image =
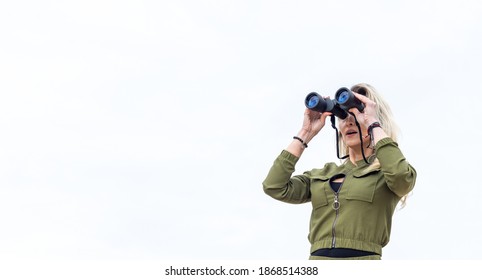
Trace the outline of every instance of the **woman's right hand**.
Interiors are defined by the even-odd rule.
[[[312,138],[314,138],[324,126],[326,121],[326,117],[332,115],[331,111],[322,113],[308,109],[305,109],[304,116],[303,125],[298,137],[303,138],[306,143],[310,142]]]
[[[293,140],[285,150],[299,158],[303,152],[304,149],[314,136],[316,136],[320,130],[324,127],[327,115],[328,116],[333,114],[329,112],[322,113],[306,109],[305,108],[303,124],[302,128]],[[301,144],[300,140],[301,138]]]

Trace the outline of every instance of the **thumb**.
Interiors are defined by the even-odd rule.
[[[321,121],[324,127],[326,120],[327,117],[332,115],[332,113],[330,112],[326,112],[322,113],[320,117],[320,121]]]

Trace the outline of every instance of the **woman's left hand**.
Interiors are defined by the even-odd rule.
[[[377,105],[375,102],[363,95],[353,92],[353,93],[357,99],[358,99],[363,103],[365,107],[363,111],[363,113],[359,112],[357,108],[352,108],[348,111],[354,113],[358,120],[362,120],[366,127],[370,125],[375,122],[379,122],[376,111],[376,107]]]

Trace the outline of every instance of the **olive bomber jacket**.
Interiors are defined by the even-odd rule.
[[[390,138],[384,138],[377,142],[375,149],[375,155],[381,165],[377,168],[366,168],[370,166],[362,160],[354,164],[349,160],[338,166],[334,163],[327,163],[322,169],[314,169],[305,172],[301,175],[291,176],[295,169],[295,165],[299,158],[284,150],[276,159],[263,183],[264,192],[275,199],[289,203],[303,203],[311,201],[312,209],[308,238],[311,244],[311,252],[324,248],[349,248],[373,252],[382,255],[382,248],[389,242],[393,212],[401,198],[413,189],[416,179],[416,171],[407,161],[398,147],[397,143]],[[336,194],[331,188],[329,182],[332,177],[341,174],[345,175],[344,182]]]

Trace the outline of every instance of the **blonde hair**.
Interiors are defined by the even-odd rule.
[[[374,87],[368,84],[364,83],[360,83],[351,87],[351,91],[364,95],[376,103],[376,115],[379,122],[385,132],[392,140],[397,141],[397,136],[399,132],[399,128],[394,119],[393,114],[388,104]],[[339,143],[340,151],[343,151],[347,156],[349,152],[349,148],[345,144],[342,139],[341,135],[339,135]],[[381,166],[377,158],[367,167],[367,171],[378,169]],[[407,194],[401,198],[401,206],[402,208],[406,205]]]

